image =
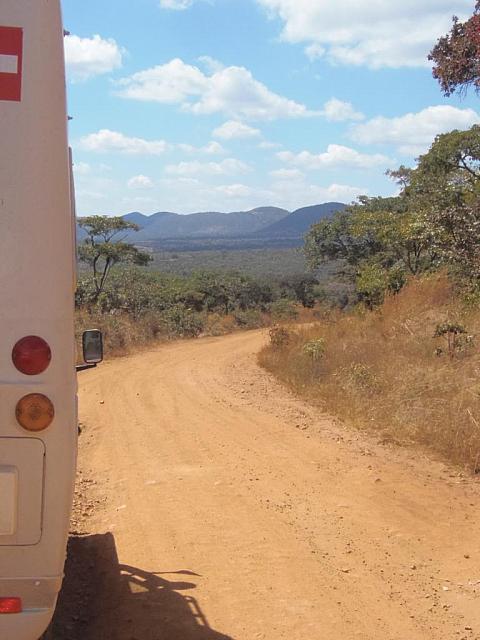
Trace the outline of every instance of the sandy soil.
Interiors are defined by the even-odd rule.
[[[131,357],[110,361],[95,370],[80,374],[81,441],[78,489],[66,579],[51,637],[55,640],[351,640],[480,639],[480,484],[414,451],[401,450],[346,428],[290,395],[256,365],[256,354],[266,338],[264,331],[218,338],[177,343]]]

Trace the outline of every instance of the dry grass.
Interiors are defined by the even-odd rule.
[[[438,275],[427,279],[412,281],[399,295],[389,298],[377,312],[356,311],[348,315],[333,314],[307,329],[290,329],[288,336],[273,341],[259,356],[261,364],[296,391],[358,427],[376,429],[383,440],[407,444],[420,443],[452,462],[468,466],[474,471],[480,471],[480,354],[475,335],[480,341],[480,310],[466,309],[454,295],[452,284],[445,275]],[[446,322],[461,324],[467,329],[467,334],[460,336],[454,352],[448,353],[447,338],[433,338],[438,325]]]
[[[136,318],[126,313],[105,314],[78,310],[76,314],[76,325],[77,351],[80,358],[81,350],[81,338],[83,331],[94,328],[102,331],[104,340],[105,357],[117,357],[138,351],[142,348],[158,343],[177,339],[193,337],[190,332],[183,333],[183,328],[166,325],[163,317],[156,313],[148,313]],[[231,315],[223,316],[215,313],[207,314],[197,314],[195,328],[201,336],[219,336],[243,329],[244,330],[268,326],[270,318],[264,314],[244,314],[239,316]]]
[[[81,345],[81,336],[84,331],[90,329],[98,329],[102,331],[104,340],[105,357],[112,357],[125,355],[155,342],[168,340],[163,326],[159,322],[155,315],[146,315],[139,319],[135,319],[126,313],[118,314],[112,314],[90,313],[85,310],[77,310],[76,315],[76,328],[78,360],[80,363]]]
[[[104,339],[105,357],[114,357],[126,355],[150,346],[154,344],[184,337],[192,337],[192,333],[183,333],[184,327],[164,323],[165,319],[161,314],[153,312],[143,314],[136,318],[127,313],[101,313],[95,310],[79,309],[76,314],[77,361],[81,363],[81,337],[84,330],[91,329],[99,329],[103,334]],[[236,331],[256,329],[271,326],[272,319],[269,314],[253,310],[246,311],[237,311],[232,314],[226,315],[215,313],[203,313],[195,314],[196,327],[199,336],[222,336]],[[311,309],[304,309],[297,305],[297,320],[299,324],[312,322],[318,312]]]

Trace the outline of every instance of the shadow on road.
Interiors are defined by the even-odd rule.
[[[65,579],[52,625],[44,640],[234,640],[211,629],[198,603],[191,593],[197,586],[192,580],[199,575],[189,571],[175,571],[167,573],[149,573],[133,567],[119,564],[113,534],[70,537],[68,548]]]

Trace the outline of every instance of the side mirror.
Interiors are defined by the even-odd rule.
[[[100,330],[88,330],[83,333],[82,341],[83,351],[83,359],[86,364],[97,364],[103,361],[103,336]]]

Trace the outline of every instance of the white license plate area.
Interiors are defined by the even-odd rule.
[[[0,467],[0,536],[13,536],[16,531],[17,512],[18,490],[18,474],[16,468]]]
[[[42,528],[42,514],[45,448],[43,442],[35,438],[0,438],[0,470],[4,472],[1,476],[0,491],[0,522],[0,547],[9,546],[28,546],[38,544],[41,538]],[[12,494],[12,471],[16,473],[15,489]],[[0,632],[0,640],[4,639]],[[13,526],[14,532],[10,532]]]

